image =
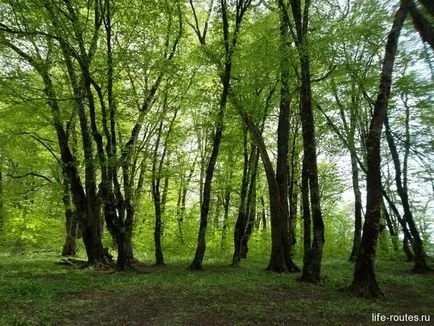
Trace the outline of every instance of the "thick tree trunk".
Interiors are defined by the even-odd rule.
[[[86,181],[85,183],[86,193],[81,184],[80,177],[73,157],[68,144],[68,137],[60,120],[60,111],[52,82],[47,72],[40,68],[40,73],[43,78],[45,86],[44,90],[48,98],[48,103],[52,112],[53,121],[56,131],[61,154],[64,172],[70,180],[71,184],[71,191],[73,200],[79,220],[82,236],[88,259],[90,265],[106,261],[102,246],[101,239],[98,231],[100,218],[99,212],[95,209],[96,197],[96,183],[94,167],[92,163],[87,161],[93,160],[92,146],[90,144],[90,134],[85,132],[83,136],[83,146],[85,154],[86,166],[85,171]],[[81,100],[79,104],[76,100],[77,109],[79,112],[81,122],[85,128],[86,121],[83,104]],[[76,99],[82,99],[80,93]]]
[[[280,45],[281,49],[280,68],[280,79],[281,83],[278,128],[277,133],[278,137],[277,142],[277,155],[276,178],[278,189],[280,217],[280,232],[282,239],[283,251],[288,271],[299,271],[299,269],[292,260],[291,250],[292,246],[289,235],[289,229],[288,182],[288,176],[289,168],[288,164],[289,144],[289,127],[290,109],[289,74],[290,65],[289,60],[290,47],[289,34],[289,26],[282,15],[280,23]]]
[[[408,237],[404,236],[403,243],[403,250],[406,256],[407,263],[408,262],[414,262],[415,260],[415,256],[412,250],[411,250]]]
[[[309,180],[307,172],[306,160],[307,159],[303,158],[302,173],[302,179],[301,183],[302,187],[302,196],[303,228],[304,232],[303,236],[304,242],[303,240],[304,248],[304,260],[308,259],[307,255],[311,247],[311,215],[310,211],[309,188]]]
[[[237,267],[241,260],[242,242],[242,238],[244,234],[247,221],[247,213],[248,209],[247,205],[247,201],[249,182],[249,177],[251,161],[252,157],[248,155],[248,133],[246,128],[244,128],[243,147],[243,155],[244,159],[240,195],[240,204],[237,218],[234,229],[234,251],[231,266]]]
[[[154,193],[155,219],[154,236],[155,251],[156,265],[164,265],[164,258],[162,248],[161,240],[162,228],[161,213],[161,209],[160,196],[159,189],[155,189]]]
[[[369,133],[367,141],[367,204],[365,220],[362,239],[355,267],[352,283],[348,289],[364,297],[377,297],[382,295],[376,279],[375,268],[375,256],[379,230],[379,226],[381,214],[382,202],[381,167],[380,142],[382,127],[386,116],[391,87],[393,67],[395,59],[400,32],[407,15],[408,8],[401,3],[401,5],[395,16],[392,28],[388,36],[385,52],[378,96],[375,103],[373,116],[371,121]]]
[[[64,207],[65,221],[65,227],[66,235],[65,240],[62,251],[62,256],[74,256],[76,253],[76,241],[78,233],[79,223],[71,202],[70,194],[70,188],[67,176],[65,176],[63,182],[63,191],[64,191],[62,199]]]
[[[162,229],[161,230],[162,223],[161,219],[162,211],[162,207],[160,191],[161,172],[161,168],[163,164],[164,156],[163,154],[158,161],[158,153],[162,134],[163,124],[162,120],[159,125],[156,143],[155,144],[153,161],[152,170],[152,192],[155,214],[154,237],[155,255],[156,261],[156,265],[164,265],[164,257],[162,249],[161,239]]]

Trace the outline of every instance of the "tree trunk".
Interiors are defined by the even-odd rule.
[[[311,75],[310,66],[310,59],[308,39],[308,23],[310,0],[304,4],[304,10],[302,14],[300,1],[296,0],[291,0],[291,6],[296,28],[297,36],[296,43],[299,56],[301,72],[300,103],[300,110],[303,140],[303,148],[306,161],[306,171],[309,181],[310,202],[311,208],[313,227],[313,240],[312,245],[307,254],[302,273],[301,280],[311,283],[317,283],[321,281],[321,277],[320,273],[324,242],[324,226],[321,211],[316,150],[315,128],[312,104]]]
[[[232,97],[233,103],[250,132],[258,148],[263,164],[268,185],[270,212],[272,245],[271,249],[270,260],[266,270],[277,272],[292,272],[299,271],[297,267],[292,261],[289,250],[288,227],[286,219],[286,224],[282,223],[282,217],[280,208],[279,189],[276,179],[276,176],[263,139],[261,131],[254,123],[234,96]]]
[[[248,252],[248,242],[253,232],[255,219],[256,215],[256,182],[257,174],[258,156],[258,152],[255,156],[255,164],[254,171],[252,171],[252,179],[250,185],[248,203],[248,215],[246,228],[242,239],[242,243],[241,247],[242,249],[241,254],[241,258],[246,259]]]
[[[154,240],[155,251],[156,265],[164,265],[164,259],[161,242],[161,236],[162,232],[161,227],[162,221],[161,223],[162,207],[160,191],[161,171],[162,164],[164,159],[163,155],[161,156],[159,162],[157,158],[162,134],[163,124],[163,120],[161,120],[158,130],[157,139],[155,144],[153,161],[152,170],[152,193],[155,212]],[[158,164],[159,168],[156,168]]]
[[[399,36],[408,11],[407,7],[402,3],[395,16],[392,28],[388,36],[382,70],[378,96],[375,103],[373,115],[367,140],[367,203],[365,221],[363,228],[363,235],[356,263],[352,283],[348,289],[364,297],[377,297],[382,295],[376,279],[375,268],[375,258],[382,204],[381,163],[380,146],[380,142],[382,127],[386,116],[391,87],[393,69],[397,48]]]
[[[403,220],[407,223],[413,240],[412,244],[415,258],[415,265],[412,270],[415,273],[425,273],[431,270],[426,261],[426,255],[421,237],[415,224],[409,201],[407,187],[403,185],[402,178],[401,164],[396,146],[388,120],[387,113],[386,114],[384,123],[385,125],[386,137],[392,157],[395,169],[395,179],[398,195],[399,195],[404,212]]]
[[[164,258],[162,249],[161,238],[162,231],[161,210],[161,203],[159,189],[155,189],[153,192],[154,199],[155,213],[155,218],[154,237],[155,251],[156,265],[164,265]]]
[[[227,187],[223,201],[224,211],[223,220],[222,233],[221,244],[221,248],[223,252],[226,252],[227,234],[228,225],[229,211],[231,195],[231,191],[230,191],[229,187]]]
[[[243,145],[244,161],[243,168],[243,172],[241,184],[240,199],[240,204],[237,218],[234,229],[234,251],[231,265],[235,267],[239,265],[242,257],[242,239],[244,235],[246,227],[248,215],[248,203],[247,205],[248,197],[249,179],[250,177],[253,151],[253,147],[249,158],[248,151],[248,135],[246,127],[244,130]]]
[[[288,182],[288,177],[289,167],[288,163],[289,147],[289,129],[290,107],[290,91],[289,93],[290,65],[289,59],[290,47],[289,27],[282,14],[280,22],[280,80],[281,84],[277,139],[277,154],[276,181],[278,186],[281,230],[280,229],[282,245],[288,248],[284,248],[284,255],[288,255],[286,259],[289,271],[297,271],[299,270],[293,261],[291,253],[292,246],[289,235],[289,229]]]
[[[71,197],[70,188],[67,176],[65,176],[63,182],[63,191],[64,191],[62,199],[64,205],[65,217],[65,227],[66,235],[65,240],[62,251],[62,256],[75,256],[76,252],[76,240],[77,238],[79,225],[78,220],[72,205],[70,195]]]
[[[310,211],[309,188],[309,180],[307,172],[306,160],[307,159],[303,158],[302,174],[301,179],[302,177],[301,185],[302,183],[302,201],[303,221],[304,237],[303,235],[304,241],[303,240],[304,247],[304,260],[308,259],[307,255],[311,247],[311,215]]]
[[[229,75],[227,75],[227,82],[225,82],[224,89],[221,98],[220,105],[216,125],[216,130],[213,141],[213,148],[208,163],[206,171],[205,180],[202,199],[202,203],[200,213],[200,223],[196,250],[194,258],[188,269],[197,270],[202,270],[202,264],[206,248],[206,233],[208,221],[209,208],[211,199],[211,189],[213,176],[223,132],[224,114],[224,110],[226,105],[229,83]],[[230,73],[230,70],[226,73]]]
[[[392,242],[393,248],[395,252],[395,253],[399,251],[398,236],[397,232],[396,232],[390,215],[383,200],[383,214],[386,221],[386,222]]]
[[[264,231],[267,229],[266,214],[265,200],[263,196],[260,197],[261,207],[261,216],[262,228]]]
[[[3,159],[0,155],[0,236],[3,236],[4,228],[4,201],[3,182],[3,176],[2,172],[3,166]]]
[[[409,242],[409,241],[408,237],[404,236],[403,243],[403,250],[406,256],[407,263],[408,262],[413,262],[415,261],[415,257],[413,252],[410,247]]]
[[[350,151],[351,160],[352,178],[353,191],[355,200],[354,205],[354,218],[355,216],[354,232],[353,245],[349,260],[352,261],[356,261],[360,245],[362,233],[362,201],[360,187],[359,182],[357,156],[354,147]]]
[[[181,244],[184,244],[183,227],[184,216],[183,212],[181,208],[182,197],[184,192],[183,177],[182,178],[181,182],[180,180],[180,185],[178,189],[178,196],[177,201],[176,212],[178,231],[178,238]]]
[[[300,194],[300,188],[297,182],[300,176],[299,169],[299,162],[294,161],[299,159],[299,154],[294,147],[296,146],[295,141],[296,138],[294,134],[294,139],[292,152],[291,159],[291,166],[288,183],[289,211],[289,226],[288,230],[289,234],[291,248],[294,248],[297,242],[296,234],[298,202],[299,192]]]

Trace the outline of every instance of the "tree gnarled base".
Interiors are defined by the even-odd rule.
[[[384,298],[384,295],[380,289],[376,280],[374,262],[374,257],[360,256],[360,254],[356,262],[353,280],[351,284],[346,290],[359,296],[365,298]]]

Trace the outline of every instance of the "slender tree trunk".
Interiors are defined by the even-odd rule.
[[[267,229],[266,214],[267,216],[266,211],[265,200],[263,196],[260,197],[261,207],[261,216],[262,228],[264,231]]]
[[[352,182],[355,202],[354,203],[354,214],[355,220],[353,245],[349,260],[352,261],[356,261],[360,245],[362,233],[362,201],[360,188],[359,183],[357,156],[353,147],[350,151],[351,160],[352,178]]]
[[[384,124],[385,122],[386,137],[392,157],[395,169],[395,181],[398,194],[400,198],[404,213],[403,219],[408,225],[413,241],[413,247],[415,258],[415,265],[413,268],[413,272],[418,273],[425,273],[431,270],[426,261],[426,254],[424,248],[422,239],[414,221],[413,215],[410,206],[408,195],[407,187],[404,187],[402,180],[402,176],[401,165],[398,153],[388,120],[387,112],[385,118]],[[407,143],[409,142],[407,134]]]
[[[0,236],[3,236],[4,228],[4,201],[3,182],[3,176],[2,172],[3,166],[3,159],[0,154]]]
[[[178,189],[178,195],[177,201],[176,212],[178,231],[178,238],[181,244],[184,244],[183,227],[184,216],[181,207],[182,198],[184,190],[184,184],[183,176],[181,182],[180,180],[180,185]]]
[[[395,252],[395,253],[399,251],[398,236],[397,231],[396,233],[395,228],[390,215],[383,200],[383,215],[385,219],[389,233],[390,236],[392,241],[393,248]]]
[[[226,252],[227,240],[227,232],[228,226],[229,210],[230,206],[231,192],[229,188],[230,187],[227,187],[223,201],[224,211],[223,220],[222,233],[221,244],[221,248],[223,252]]]
[[[309,188],[309,178],[307,173],[306,158],[303,158],[302,174],[301,178],[302,178],[301,184],[302,200],[303,221],[304,237],[303,235],[304,241],[304,260],[308,259],[307,255],[311,247],[311,215],[310,211]]]
[[[157,138],[155,146],[154,153],[152,172],[152,193],[154,205],[155,213],[154,240],[155,251],[156,265],[164,265],[164,257],[162,249],[161,239],[162,229],[161,230],[162,224],[161,216],[162,214],[162,207],[160,191],[161,171],[157,167],[157,165],[161,167],[163,163],[162,160],[164,160],[163,155],[160,159],[159,164],[157,164],[157,159],[162,133],[163,122],[162,120],[159,126]]]
[[[241,249],[242,247],[241,257],[246,260],[248,252],[248,242],[253,232],[255,219],[256,215],[256,184],[257,172],[258,158],[259,154],[257,153],[254,159],[255,162],[254,171],[252,171],[252,178],[250,184],[248,203],[248,215],[246,229],[243,235]]]
[[[270,260],[266,270],[277,272],[293,272],[298,270],[292,260],[289,251],[288,226],[287,224],[282,223],[282,218],[280,206],[279,192],[279,188],[276,180],[276,176],[263,139],[260,129],[256,126],[252,120],[235,97],[232,97],[233,103],[238,110],[241,117],[248,128],[258,148],[263,164],[268,186],[270,211],[271,229],[271,249]]]
[[[216,195],[217,199],[215,201],[215,206],[213,222],[213,227],[214,231],[217,231],[219,229],[220,225],[220,218],[222,202],[223,201],[221,197],[223,196],[220,193]]]
[[[384,189],[382,191],[383,198],[386,199],[391,211],[397,219],[401,227],[404,234],[404,240],[406,237],[413,247],[413,241],[412,236],[405,221],[401,216],[398,210],[398,209],[392,200],[388,195]]]
[[[370,128],[367,141],[367,165],[368,169],[367,178],[367,205],[362,239],[354,271],[353,281],[348,290],[364,297],[377,297],[383,295],[377,283],[375,271],[375,260],[376,246],[378,238],[379,226],[381,214],[382,200],[380,140],[383,123],[387,113],[387,109],[391,88],[393,68],[397,49],[399,36],[408,12],[408,8],[402,3],[395,16],[392,28],[388,36],[385,52],[378,96],[375,103],[373,116],[370,124]]]
[[[217,119],[216,127],[216,131],[214,136],[212,153],[209,159],[206,171],[205,179],[200,216],[200,223],[196,250],[194,258],[189,268],[193,270],[202,270],[202,264],[206,248],[206,233],[208,221],[209,208],[211,199],[211,189],[213,176],[223,132],[224,114],[224,110],[226,105],[229,83],[229,75],[227,75],[227,82],[225,82],[224,89],[221,97],[220,106]]]
[[[243,145],[244,161],[240,195],[240,204],[237,218],[234,229],[234,251],[232,261],[232,266],[237,267],[241,260],[242,243],[242,239],[245,231],[247,220],[247,213],[248,211],[247,202],[249,183],[249,176],[251,172],[250,168],[252,156],[248,154],[248,135],[246,127],[244,130]]]

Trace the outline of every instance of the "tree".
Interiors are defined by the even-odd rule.
[[[225,110],[228,97],[232,70],[232,57],[237,45],[238,36],[243,18],[251,3],[251,0],[242,0],[236,1],[235,8],[236,13],[235,18],[235,25],[232,33],[230,33],[229,26],[230,22],[229,17],[229,3],[225,0],[220,1],[223,28],[224,60],[220,79],[223,87],[220,99],[218,111],[215,124],[215,130],[211,154],[207,165],[201,205],[200,218],[200,223],[198,235],[198,242],[194,258],[189,268],[194,270],[198,270],[202,269],[202,263],[206,248],[206,233],[211,195],[212,180],[223,133],[224,117]],[[202,46],[205,46],[207,27],[207,22],[203,31],[201,32],[192,1],[190,2],[192,7],[195,18],[195,24],[193,28],[197,35]],[[212,1],[210,7],[214,4]]]
[[[313,113],[311,81],[310,59],[308,38],[309,14],[310,1],[305,1],[303,12],[300,0],[294,0],[290,2],[295,26],[295,41],[299,55],[301,75],[300,98],[300,111],[303,140],[303,148],[305,159],[305,167],[304,171],[307,175],[309,186],[310,201],[313,224],[313,241],[309,250],[305,252],[303,270],[301,279],[311,283],[317,283],[321,281],[321,264],[324,241],[324,225],[322,217],[319,190],[316,150],[315,127]],[[289,22],[288,10],[284,16]]]
[[[408,7],[402,3],[396,13],[394,19],[393,24],[388,36],[385,51],[379,89],[370,126],[367,142],[367,199],[365,221],[363,228],[363,234],[355,267],[353,280],[349,290],[365,297],[376,297],[382,295],[376,280],[375,271],[375,256],[377,239],[378,237],[382,203],[380,157],[380,140],[382,127],[387,114],[387,108],[390,94],[393,68],[397,50],[400,33],[408,12]]]

